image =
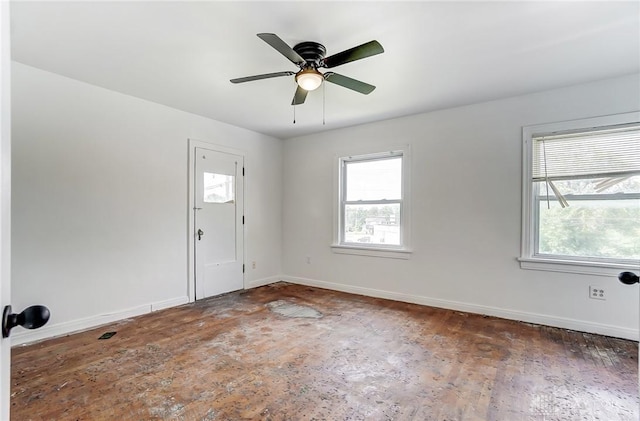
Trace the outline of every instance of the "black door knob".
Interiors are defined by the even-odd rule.
[[[639,276],[632,272],[621,272],[618,276],[619,281],[623,283],[628,285],[632,285],[639,282]]]
[[[50,312],[47,307],[40,305],[36,305],[29,307],[19,314],[12,313],[12,307],[9,305],[4,308],[2,323],[2,335],[4,338],[9,337],[12,328],[19,325],[27,329],[36,329],[41,327],[47,323],[50,317]]]

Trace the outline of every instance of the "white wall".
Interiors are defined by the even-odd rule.
[[[640,110],[638,75],[453,109],[439,111],[292,139],[283,141],[15,63],[13,67],[12,299],[15,310],[40,302],[52,309],[51,323],[38,331],[15,330],[13,344],[67,332],[186,301],[187,289],[187,137],[246,151],[246,262],[257,261],[255,271],[249,263],[244,285],[250,287],[279,279],[282,272],[291,281],[637,339],[638,335],[638,286],[625,287],[614,278],[523,270],[519,266],[521,203],[521,126]],[[401,143],[411,144],[413,183],[413,254],[409,261],[338,254],[331,252],[334,188],[334,159],[344,151],[376,152]],[[602,301],[588,299],[588,285],[606,286],[609,299]]]
[[[613,277],[522,270],[516,260],[520,251],[521,223],[521,162],[522,126],[640,110],[640,87],[638,74],[606,81],[390,120],[286,140],[284,152],[283,269],[291,281],[385,297],[630,338],[638,338],[638,286],[624,286]],[[402,260],[335,254],[331,251],[334,185],[334,161],[343,151],[380,152],[402,142],[411,144],[413,193],[412,221],[413,253],[410,260]],[[589,284],[606,287],[609,297],[607,301],[588,299]]]
[[[53,314],[48,325],[37,331],[15,330],[13,344],[46,337],[184,302],[188,299],[187,217],[188,137],[245,151],[246,167],[245,212],[247,223],[245,228],[246,262],[256,261],[256,270],[249,265],[244,284],[250,286],[272,281],[281,271],[282,141],[277,139],[90,85],[14,62],[12,77],[13,151],[12,298],[14,309],[20,309],[32,304],[46,304]]]

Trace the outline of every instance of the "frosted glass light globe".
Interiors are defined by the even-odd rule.
[[[303,89],[307,91],[311,91],[317,89],[321,85],[323,81],[323,77],[321,73],[314,69],[305,69],[297,73],[295,78],[298,85]]]

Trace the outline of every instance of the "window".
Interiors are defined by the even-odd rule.
[[[394,151],[378,154],[344,157],[339,159],[338,230],[334,247],[338,248],[337,252],[344,252],[344,249],[366,251],[371,249],[390,253],[377,254],[356,252],[356,254],[379,255],[377,256],[407,258],[407,228],[408,212],[406,208],[406,184],[405,151]],[[405,254],[397,255],[392,252]]]
[[[528,268],[608,275],[623,268],[637,269],[640,258],[640,112],[523,128],[525,162],[523,210],[524,214],[523,241],[521,267]]]

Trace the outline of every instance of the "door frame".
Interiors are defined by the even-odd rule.
[[[216,152],[225,153],[241,156],[246,168],[246,156],[245,151],[200,140],[188,138],[188,194],[187,211],[188,219],[187,242],[187,255],[188,277],[187,294],[188,292],[189,302],[195,302],[196,298],[195,283],[195,234],[196,230],[195,223],[195,212],[194,208],[195,198],[195,148],[201,148],[211,150]],[[247,187],[244,176],[242,177],[243,189],[243,209],[241,209],[243,215],[245,214],[247,191]],[[243,224],[242,228],[243,244],[243,266],[245,261],[246,251],[247,246],[245,225]],[[244,289],[246,289],[246,281],[245,272],[243,272],[242,283]]]
[[[10,40],[10,1],[0,1],[0,152],[0,310],[10,304],[11,294],[10,266],[11,260],[11,221],[10,217],[11,211],[11,63]],[[0,338],[0,419],[8,420],[10,416],[10,372],[11,338]]]

